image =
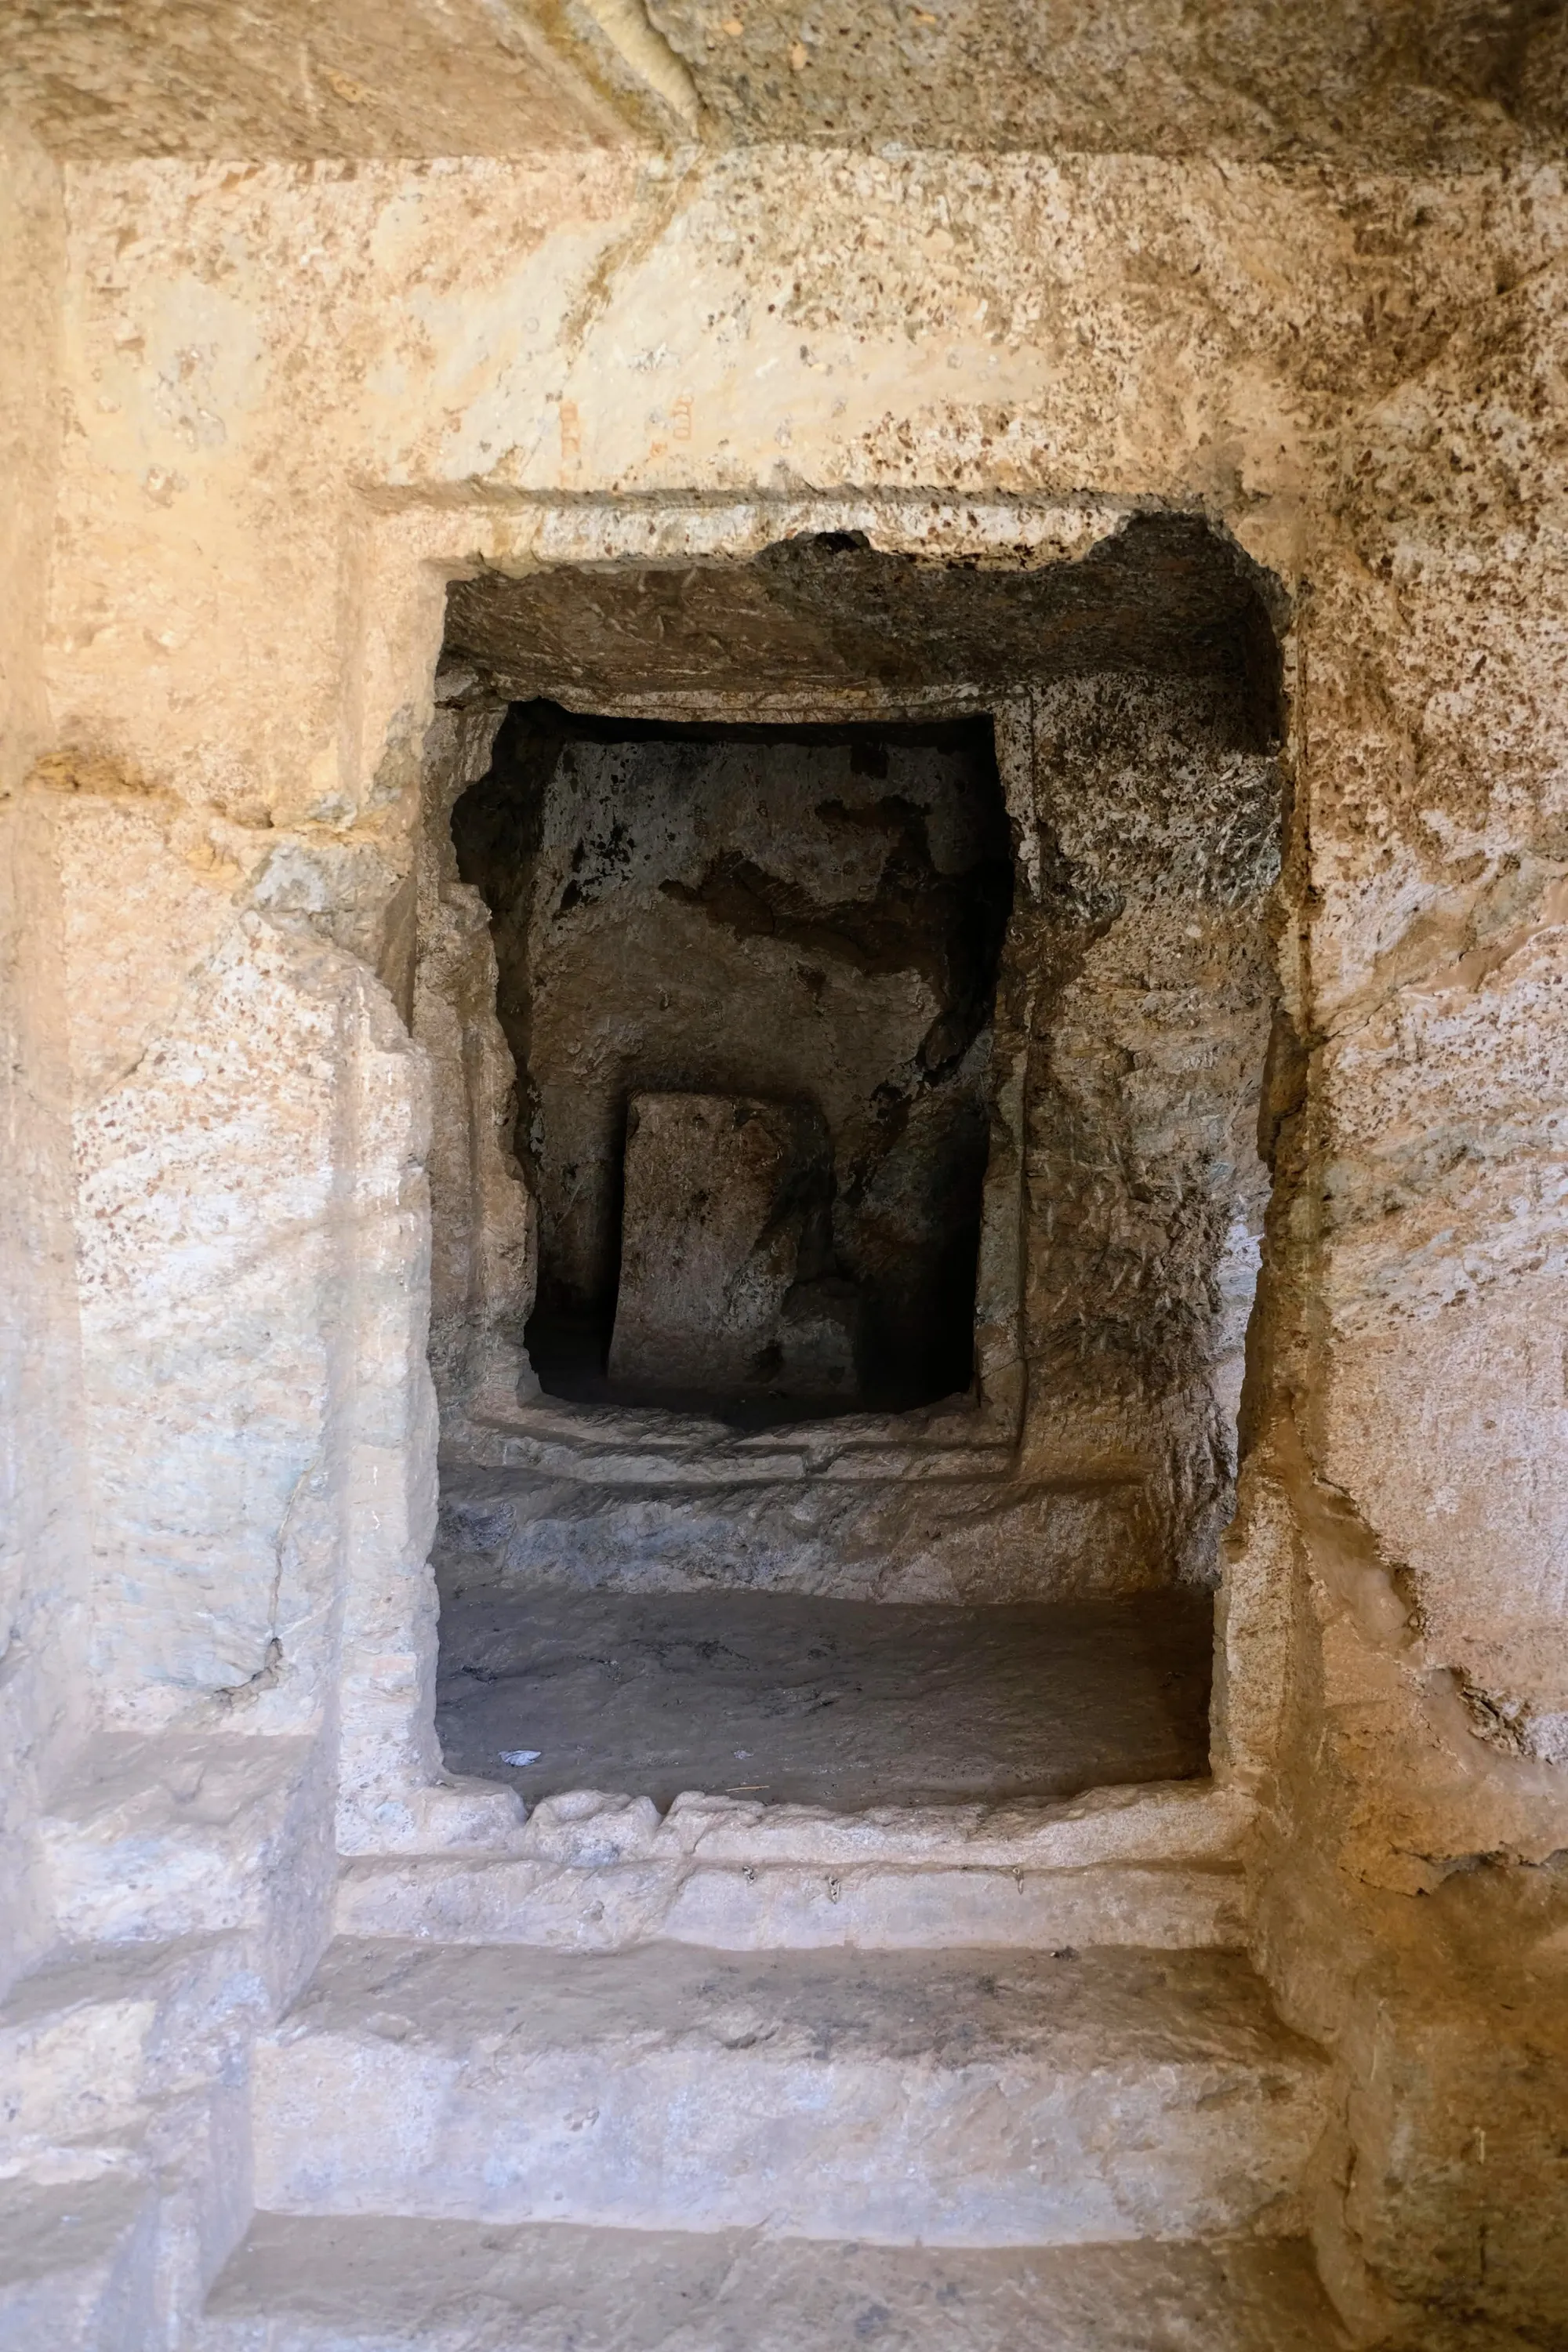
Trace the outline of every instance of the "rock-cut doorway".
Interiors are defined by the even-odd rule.
[[[468,923],[468,965],[426,957],[426,1022],[464,1119],[486,1121],[528,1222],[508,1297],[489,1292],[484,1402],[464,1381],[460,1313],[445,1328],[440,1733],[455,1769],[510,1780],[531,1802],[583,1789],[831,1808],[1048,1802],[1098,1784],[1194,1777],[1206,1769],[1210,1595],[1236,1464],[1243,1355],[1268,1195],[1256,1114],[1275,992],[1268,918],[1279,865],[1278,684],[1259,587],[1240,558],[1199,524],[1129,530],[1102,561],[1010,576],[911,564],[856,541],[787,542],[750,567],[640,568],[467,583],[452,593],[442,690],[468,761],[431,788],[430,894]],[[487,1185],[469,1181],[452,1216],[482,1258]],[[472,1081],[482,1031],[493,1079]]]

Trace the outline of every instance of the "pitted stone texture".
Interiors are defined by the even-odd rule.
[[[1305,2250],[1298,2242],[978,2252],[760,2241],[752,2233],[664,2233],[365,2218],[319,2220],[261,2214],[214,2286],[197,2352],[1331,2352],[1342,2342]]]
[[[640,16],[573,5],[561,19],[523,4],[497,17],[474,0],[430,12],[416,6],[392,16],[335,5],[325,17],[293,0],[270,0],[259,10],[147,7],[137,1],[84,19],[25,0],[10,11],[1,94],[34,123],[52,150],[79,159],[108,155],[435,156],[556,147],[578,152],[642,135],[680,134],[696,110],[686,69]]]
[[[171,1944],[101,1946],[43,1968],[16,1984],[0,2013],[0,2347],[5,2351],[175,2352],[216,2263],[242,2230],[249,2209],[241,2089],[250,2035],[276,2006],[240,1938],[191,1937]]]
[[[788,1361],[782,1318],[811,1225],[826,1218],[830,1183],[826,1133],[808,1108],[740,1097],[694,1094],[638,1094],[627,1106],[619,1290],[609,1363],[611,1379],[632,1389],[731,1396],[779,1387],[810,1392],[810,1366]]]
[[[1029,1373],[1024,1456],[1036,1471],[1074,1472],[1141,1455],[1173,1559],[1188,1577],[1208,1580],[1234,1498],[1237,1406],[1270,1178],[1258,1149],[1258,1110],[1277,985],[1270,911],[1281,850],[1281,768],[1267,746],[1268,715],[1203,678],[1166,683],[1105,674],[1054,683],[1032,706],[1039,856],[1047,874],[1034,942],[1042,974],[1027,1078],[1025,1321]]]
[[[691,66],[703,102],[729,139],[922,147],[1297,157],[1307,152],[1381,168],[1436,162],[1462,166],[1562,134],[1567,74],[1561,17],[1548,10],[1521,18],[1438,5],[1379,6],[1365,0],[1331,0],[1310,14],[1259,12],[1233,0],[1209,0],[1194,12],[1172,0],[1142,0],[1107,11],[1055,0],[1020,11],[997,0],[963,0],[879,16],[835,0],[804,14],[775,0],[653,0],[652,17]]]
[[[86,1748],[72,1780],[54,1794],[39,1825],[45,1864],[60,1931],[73,1943],[147,1942],[245,1928],[268,1928],[287,1945],[293,1937],[274,1907],[298,1908],[303,1856],[318,1846],[322,1796],[310,1786],[312,1744],[305,1740],[106,1735]],[[331,1864],[317,1852],[315,1878],[324,1884]]]
[[[647,2228],[760,2228],[773,2235],[867,2236],[891,2242],[1017,2245],[1289,2231],[1300,2223],[1295,2190],[1321,2123],[1318,2054],[1279,2027],[1244,1960],[1216,1952],[910,1953],[731,1956],[658,1944],[611,1956],[338,1941],[292,2015],[256,2049],[256,2195],[263,2209],[310,2213],[394,2211],[506,2221],[556,2219]]]
[[[237,1939],[194,1937],[169,1945],[109,1945],[73,1954],[21,1979],[0,2010],[0,2056],[6,2098],[0,2117],[0,2168],[5,2175],[46,2179],[92,2178],[117,2168],[136,2169],[161,2112],[180,2096],[218,2086],[268,2008],[267,1992]]]
[[[1110,14],[1060,1],[1020,14],[986,0],[869,16],[837,1],[804,16],[770,0],[729,14],[720,0],[658,0],[651,10],[513,4],[499,17],[469,0],[437,12],[409,7],[394,19],[344,0],[323,15],[290,0],[175,11],[122,0],[109,16],[82,17],[32,1],[15,9],[5,93],[61,152],[79,159],[127,154],[314,157],[511,155],[612,137],[622,125],[668,138],[702,125],[716,139],[973,148],[1330,160],[1367,169],[1478,166],[1562,135],[1563,50],[1556,13],[1331,0],[1306,20],[1215,0],[1194,15],[1169,0],[1133,0]]]

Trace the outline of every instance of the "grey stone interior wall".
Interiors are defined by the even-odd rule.
[[[896,1410],[967,1388],[972,1379],[975,1265],[988,1136],[992,1003],[1012,891],[1012,856],[987,723],[979,719],[921,728],[700,728],[572,719],[550,703],[514,707],[498,736],[491,772],[459,802],[452,824],[460,872],[491,908],[499,974],[498,1010],[518,1066],[517,1155],[540,1204],[539,1279],[529,1349],[547,1390],[596,1394],[616,1299],[627,1098],[639,1090],[758,1097],[812,1105],[825,1124],[832,1168],[803,1276],[853,1286],[858,1307],[858,1391],[845,1401]]]
[[[1035,766],[1043,889],[1027,953],[1037,972],[1026,1114],[1026,1212],[1024,1318],[1029,1376],[1026,1455],[1042,1475],[1140,1475],[1176,1561],[1191,1575],[1210,1576],[1233,1499],[1248,1321],[1258,1276],[1270,1176],[1260,1152],[1260,1097],[1278,992],[1274,908],[1280,860],[1283,781],[1262,710],[1239,679],[1101,674],[1054,682],[1034,700]]]
[[[917,1587],[994,1598],[1215,1580],[1239,1459],[1247,1333],[1260,1268],[1269,1181],[1259,1120],[1283,959],[1279,876],[1286,814],[1285,702],[1268,592],[1227,544],[1191,519],[1142,519],[1084,563],[1015,574],[884,556],[854,533],[784,542],[748,565],[556,567],[459,582],[449,593],[443,698],[500,730],[489,767],[428,796],[440,904],[474,932],[463,1056],[493,1032],[483,1088],[447,1066],[440,1023],[423,1024],[437,1058],[438,1135],[493,1136],[539,1230],[510,1318],[531,1317],[529,1347],[547,1380],[551,1318],[587,1318],[602,1349],[612,1306],[625,1103],[635,1088],[816,1099],[834,1135],[833,1263],[858,1282],[879,1278],[878,1247],[924,1268],[934,1288],[894,1297],[887,1356],[924,1382],[858,1392],[868,1408],[975,1385],[959,1418],[866,1429],[867,1445],[979,1447],[940,1489],[946,1513],[968,1513],[962,1570],[928,1484],[922,1531],[896,1538]],[[534,1444],[527,1365],[518,1402],[450,1375],[441,1393],[451,1463],[501,1463]],[[981,1190],[973,1330],[934,1316],[936,1207]],[[767,1580],[783,1589],[841,1589],[843,1549],[797,1560],[795,1536],[768,1550]],[[493,1210],[435,1178],[437,1272],[454,1220],[482,1259]],[[763,793],[752,711],[773,712],[791,761]],[[438,1286],[433,1362],[459,1362],[461,1300]],[[423,946],[424,998],[451,995]],[[500,1055],[516,1066],[519,1103],[504,1110]],[[567,720],[552,695],[615,716]],[[863,1546],[883,1591],[887,1543]],[[973,1223],[963,1237],[965,1293],[975,1270]],[[920,1354],[937,1323],[952,1355]]]

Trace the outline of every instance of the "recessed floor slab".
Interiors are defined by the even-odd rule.
[[[977,2251],[768,2241],[750,2232],[635,2232],[548,2224],[507,2227],[374,2217],[327,2220],[261,2214],[215,2284],[199,2352],[1331,2352],[1343,2343],[1305,2249],[1299,2242]]]
[[[437,1727],[454,1771],[511,1780],[527,1800],[591,1787],[650,1797],[661,1807],[692,1789],[851,1811],[873,1805],[1059,1800],[1096,1786],[1195,1777],[1206,1770],[1212,1610],[1208,1596],[1182,1591],[1108,1601],[970,1608],[826,1601],[806,1596],[725,1591],[665,1594],[535,1591],[491,1582],[443,1595]],[[501,1758],[538,1750],[538,1763],[512,1769]]]

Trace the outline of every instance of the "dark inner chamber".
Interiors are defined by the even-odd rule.
[[[969,1388],[972,1380],[975,1270],[990,1116],[990,1028],[1014,865],[988,719],[916,726],[749,727],[595,719],[534,700],[512,706],[498,737],[490,772],[458,803],[452,828],[460,873],[489,905],[499,968],[498,1011],[518,1068],[515,1150],[540,1205],[540,1281],[527,1343],[544,1388],[568,1399],[700,1406],[747,1423],[852,1409],[900,1410]],[[651,1095],[700,1096],[779,1106],[793,1116],[798,1161],[789,1192],[795,1280],[784,1306],[785,1329],[833,1328],[848,1352],[832,1378],[792,1376],[788,1347],[759,1350],[745,1377],[681,1388],[612,1381],[606,1366],[620,1281],[628,1104]]]

